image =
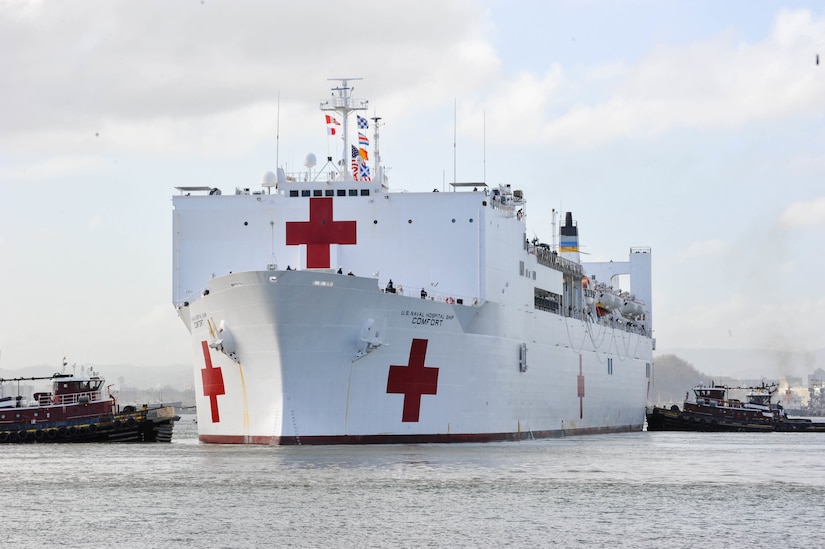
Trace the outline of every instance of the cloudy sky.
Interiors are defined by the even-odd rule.
[[[306,153],[334,154],[317,104],[330,93],[330,77],[357,77],[355,96],[370,100],[370,113],[383,117],[381,151],[394,189],[429,191],[453,179],[511,184],[526,193],[530,234],[551,241],[550,209],[575,212],[584,249],[594,260],[624,259],[631,245],[653,248],[655,329],[659,354],[681,349],[822,350],[825,344],[825,6],[819,1],[471,0],[253,2],[208,0],[0,2],[0,367],[56,366],[64,356],[82,363],[154,365],[190,363],[188,336],[171,303],[171,200],[175,186],[258,187],[263,173],[276,167],[299,168]]]

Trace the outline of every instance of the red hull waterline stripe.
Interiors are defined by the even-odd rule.
[[[614,427],[586,428],[542,431],[502,433],[435,434],[405,435],[349,435],[268,437],[264,436],[222,435],[199,435],[199,440],[204,443],[223,444],[301,445],[373,444],[455,443],[488,442],[557,438],[572,435],[603,434],[630,432],[640,432],[644,426],[640,424]]]

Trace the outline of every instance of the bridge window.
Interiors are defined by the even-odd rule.
[[[304,197],[309,197],[310,195],[310,190],[306,189],[301,191],[301,196]]]
[[[321,197],[322,195],[323,194],[321,189],[317,189],[313,190],[313,196],[316,197]]]
[[[536,287],[534,290],[534,307],[538,310],[555,313],[558,314],[559,312],[561,300],[561,296],[552,292]]]
[[[361,189],[360,192],[360,196],[369,196],[370,194],[370,193],[369,189]]]
[[[330,197],[334,196],[334,192],[333,189],[325,189],[324,194],[326,197]]]

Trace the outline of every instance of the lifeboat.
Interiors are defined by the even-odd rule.
[[[623,306],[624,301],[616,294],[612,292],[608,287],[600,291],[596,291],[596,306],[606,311],[611,312]]]
[[[638,318],[644,315],[645,311],[644,306],[641,302],[637,301],[632,295],[629,298],[625,299],[620,309],[621,314],[627,318]]]

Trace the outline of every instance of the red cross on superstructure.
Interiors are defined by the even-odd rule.
[[[330,268],[330,244],[356,244],[356,221],[333,221],[333,199],[329,197],[310,198],[310,206],[309,221],[291,222],[286,222],[286,245],[307,244],[307,268]]]
[[[404,401],[402,417],[402,422],[419,422],[421,398],[422,394],[433,395],[437,394],[439,368],[424,366],[428,339],[413,339],[407,366],[390,365],[387,387],[387,393],[404,394]]]
[[[584,418],[583,417],[583,399],[585,395],[585,379],[583,375],[582,364],[582,355],[579,355],[579,374],[577,377],[577,381],[578,389],[577,393],[580,400],[580,419]]]
[[[208,345],[206,341],[202,341],[202,346],[206,367],[201,370],[203,385],[203,395],[209,397],[211,412],[212,423],[220,422],[219,412],[217,400],[217,395],[225,395],[225,389],[221,369],[213,367]]]

